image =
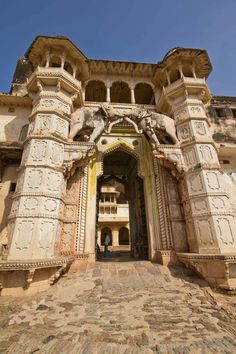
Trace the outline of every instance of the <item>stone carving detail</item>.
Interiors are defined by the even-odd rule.
[[[53,171],[49,171],[47,177],[47,188],[49,191],[56,192],[54,191],[59,192],[61,183],[61,174]]]
[[[51,147],[51,156],[50,158],[52,163],[57,166],[61,166],[63,162],[64,156],[64,149],[62,144],[56,143],[54,142]]]
[[[32,220],[24,220],[20,221],[17,227],[16,242],[15,241],[16,247],[16,248],[20,250],[27,249],[29,248],[31,243],[33,231],[34,224]]]
[[[33,147],[32,156],[34,161],[43,161],[45,158],[46,154],[47,142],[45,141],[35,141]]]
[[[122,112],[106,104],[105,103],[102,107],[106,114],[109,120],[113,122],[112,125],[116,122],[122,121],[123,119],[134,125],[136,131],[139,133],[143,131],[148,135],[153,146],[153,147],[157,147],[160,143],[158,139],[159,137],[166,143],[170,143],[170,141],[175,144],[179,143],[176,133],[175,123],[173,119],[163,114],[155,112],[140,108],[135,108],[128,112]]]
[[[28,172],[27,185],[29,189],[36,190],[40,189],[42,181],[42,177],[43,173],[41,170],[37,169],[33,169]]]
[[[45,210],[51,212],[55,211],[57,208],[57,201],[48,198],[48,199],[45,200],[44,205]]]
[[[217,221],[218,229],[219,227],[220,238],[223,244],[227,245],[232,244],[234,243],[234,239],[233,234],[231,227],[230,222],[227,218],[219,218]]]
[[[61,110],[63,113],[68,114],[70,113],[70,107],[64,103],[57,100],[49,99],[42,99],[40,102],[39,106],[45,108],[51,108]]]
[[[186,116],[188,114],[187,109],[184,108],[184,109],[179,110],[175,115],[175,119],[178,121],[183,120]]]
[[[194,148],[188,148],[190,149],[186,149],[185,152],[185,156],[186,164],[189,165],[194,165],[197,161],[195,150]]]
[[[178,135],[180,139],[185,140],[191,137],[191,135],[190,130],[188,125],[187,124],[182,126],[178,129]]]
[[[11,214],[15,214],[18,210],[20,201],[19,199],[14,199],[12,205],[11,210]]]
[[[50,127],[51,115],[38,115],[39,127],[39,131],[42,132],[46,132],[50,131]]]
[[[196,121],[194,122],[196,133],[199,135],[204,135],[206,134],[206,130],[204,122]]]
[[[52,245],[52,242],[55,230],[55,221],[48,221],[44,220],[41,222],[40,229],[38,244],[39,248],[45,249],[49,249]]]
[[[38,205],[38,200],[35,198],[28,197],[30,198],[26,198],[23,204],[25,209],[31,211],[35,211],[37,209]]]
[[[203,212],[208,210],[206,209],[208,209],[206,200],[202,199],[199,199],[193,202],[194,208],[196,212],[201,212],[201,211]]]
[[[226,206],[225,205],[224,199],[223,199],[219,197],[213,197],[212,200],[212,204],[215,209],[225,209]]]
[[[202,145],[199,147],[200,153],[201,155],[203,160],[208,163],[212,161],[213,159],[213,155],[211,149],[211,147],[206,145]]]
[[[212,232],[212,228],[209,220],[207,219],[202,219],[197,221],[196,225],[198,229],[199,234],[199,238],[201,242],[201,245],[212,245],[214,242],[214,240]]]
[[[100,107],[95,113],[93,110],[86,108],[80,108],[75,111],[71,116],[70,129],[69,137],[69,141],[73,141],[74,137],[77,135],[84,135],[83,133],[89,130],[93,130],[89,138],[89,142],[94,142],[101,135],[108,123],[106,114],[104,110]]]
[[[68,137],[67,136],[67,123],[63,120],[59,118],[56,118],[55,124],[56,123],[55,133],[58,135],[63,137],[64,138]]]
[[[219,179],[216,172],[207,172],[206,175],[207,184],[210,189],[214,190],[218,190],[220,187]]]
[[[174,144],[178,143],[178,139],[176,135],[174,120],[167,116],[166,115],[140,108],[135,108],[129,111],[125,110],[116,109],[104,103],[95,113],[87,108],[81,108],[75,111],[71,116],[71,124],[69,136],[69,141],[73,141],[74,137],[79,134],[83,136],[83,131],[90,129],[92,132],[89,138],[89,142],[94,142],[102,133],[107,128],[107,133],[110,133],[112,126],[125,120],[132,124],[135,128],[136,132],[141,133],[139,132],[145,131],[149,138],[154,148],[160,144],[158,137],[159,137],[166,143],[174,142]]]
[[[202,112],[201,108],[196,106],[192,106],[190,109],[191,113],[195,115],[198,115],[202,113]]]
[[[203,190],[203,185],[202,180],[200,175],[193,175],[191,176],[190,176],[189,180],[191,191],[197,193],[195,192],[199,192]]]
[[[75,224],[73,223],[64,223],[63,228],[60,245],[60,253],[65,255],[72,254],[73,252],[73,248],[74,230]]]
[[[74,218],[75,217],[76,207],[72,205],[67,205],[65,208],[65,215],[66,219],[70,220]]]

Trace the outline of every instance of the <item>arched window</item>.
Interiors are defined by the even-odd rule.
[[[127,83],[119,81],[120,82],[114,82],[111,87],[110,92],[110,94],[111,102],[124,103],[131,103],[131,92],[129,87]]]
[[[88,101],[101,102],[105,102],[106,100],[106,89],[105,84],[101,81],[95,80],[91,80],[93,81],[89,81],[86,87],[85,92],[85,100]]]
[[[108,234],[110,238],[110,242],[109,245],[112,245],[112,232],[110,228],[106,227],[102,229],[101,232],[101,245],[104,245],[105,239],[105,235]]]
[[[129,245],[129,231],[127,227],[121,227],[119,230],[119,245]]]
[[[53,67],[61,67],[61,58],[58,56],[52,56],[50,59],[50,65],[48,66]]]
[[[180,80],[180,73],[178,69],[175,69],[171,71],[169,75],[170,77],[170,82],[172,83],[178,80],[179,78]]]
[[[134,90],[135,94],[135,103],[138,104],[155,104],[155,100],[154,93],[152,87],[148,84],[144,83],[140,83],[136,85]]]
[[[70,63],[69,62],[65,62],[64,66],[64,70],[66,71],[71,75],[73,75],[73,69]]]
[[[26,139],[28,131],[29,124],[27,124],[23,126],[20,133],[19,137],[19,141],[24,141]]]

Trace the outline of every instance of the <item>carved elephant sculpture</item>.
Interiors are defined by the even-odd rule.
[[[101,135],[104,130],[107,123],[107,118],[106,114],[102,108],[101,107],[96,111],[95,112],[87,108],[82,107],[78,109],[71,115],[70,130],[69,136],[68,140],[72,142],[75,137],[75,136],[86,131],[92,131],[92,132],[89,138],[89,142],[94,142]]]
[[[175,144],[179,142],[176,134],[176,130],[174,120],[168,116],[156,112],[140,109],[136,109],[137,112],[132,114],[131,119],[135,121],[139,128],[140,128],[147,134],[154,146],[160,144],[158,137],[160,137],[165,143],[169,143],[168,139]]]

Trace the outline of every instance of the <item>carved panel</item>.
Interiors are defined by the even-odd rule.
[[[76,208],[77,210],[76,206],[72,205],[66,205],[65,208],[65,218],[68,220],[74,219],[76,215]]]
[[[21,250],[29,248],[32,240],[33,230],[34,224],[32,220],[22,220],[22,222],[21,220],[17,226],[16,237],[16,239],[15,244],[17,249]]]
[[[56,134],[64,138],[66,138],[68,134],[68,123],[63,120],[64,119],[56,118],[55,123],[56,125],[55,130],[55,134]]]
[[[11,210],[11,214],[15,214],[18,210],[20,201],[19,199],[14,199],[12,205]]]
[[[28,211],[35,211],[37,209],[38,205],[39,204],[37,199],[32,197],[28,197],[28,199],[27,197],[23,203],[24,209]]]
[[[200,145],[199,149],[202,160],[203,160],[208,163],[213,161],[214,158],[211,150],[211,147],[206,145]]]
[[[195,193],[200,192],[203,190],[203,185],[202,180],[200,175],[196,174],[195,175],[191,175],[189,178],[190,190]]]
[[[63,163],[64,155],[64,149],[62,144],[56,143],[54,142],[51,147],[51,154],[50,158],[52,163],[55,165],[59,166]]]
[[[189,148],[184,150],[184,154],[187,166],[188,165],[192,165],[196,164],[197,160],[196,153],[195,154],[195,149],[193,148]]]
[[[218,190],[220,187],[219,178],[216,172],[207,172],[206,175],[207,186],[211,189],[214,190]]]
[[[205,123],[200,121],[195,121],[194,124],[196,134],[201,135],[206,135],[207,132],[206,131]]]
[[[196,221],[196,226],[198,231],[199,237],[199,239],[201,243],[201,245],[210,245],[214,244],[214,239],[212,231],[212,227],[209,219],[202,219]]]
[[[69,254],[73,253],[73,248],[75,232],[75,223],[64,223],[63,228],[60,245],[60,253],[63,254]]]
[[[45,141],[34,141],[34,143],[32,151],[32,157],[34,161],[42,161],[44,160],[46,156],[47,142]]]
[[[49,171],[47,175],[47,189],[50,191],[54,192],[58,192],[60,191],[61,183],[61,174],[57,172],[53,171]]]
[[[40,189],[41,186],[43,173],[42,170],[37,169],[33,169],[29,171],[27,175],[27,183],[28,189],[36,190]]]
[[[45,220],[41,221],[39,237],[38,243],[38,247],[42,249],[48,249],[52,246],[52,242],[55,230],[55,221],[53,220]]]
[[[227,245],[232,244],[234,243],[234,239],[232,229],[230,223],[230,221],[226,218],[225,218],[221,217],[223,218],[218,218],[217,221],[218,228],[219,230],[220,238],[223,244]]]
[[[44,209],[47,211],[52,212],[56,210],[57,208],[57,204],[58,204],[56,200],[49,198],[47,198],[44,203]]]
[[[204,212],[208,210],[208,208],[207,201],[204,199],[198,199],[194,201],[193,202],[193,207],[195,212]]]
[[[221,210],[226,208],[226,205],[224,199],[220,197],[213,197],[212,200],[212,206],[216,209]]]
[[[50,127],[51,115],[39,115],[37,116],[37,120],[38,130],[41,132],[43,132],[47,131],[46,132],[50,131]]]
[[[179,139],[184,140],[185,140],[191,137],[191,135],[190,128],[188,124],[184,124],[186,125],[180,125],[182,126],[178,128],[178,135]]]

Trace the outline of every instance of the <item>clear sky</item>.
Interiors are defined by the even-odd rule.
[[[0,0],[0,92],[8,92],[18,57],[23,56],[25,52],[36,35],[63,35],[72,40],[89,58],[147,62],[156,62],[161,60],[168,50],[176,46],[207,49],[213,65],[213,71],[208,80],[209,87],[214,95],[236,95],[236,0],[65,0],[7,0]]]

